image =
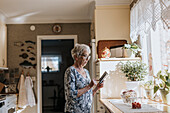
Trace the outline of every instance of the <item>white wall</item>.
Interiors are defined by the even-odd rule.
[[[128,41],[130,41],[130,7],[127,5],[121,5],[119,6],[96,6],[95,13],[95,31],[96,45],[99,40],[120,40],[124,39]]]

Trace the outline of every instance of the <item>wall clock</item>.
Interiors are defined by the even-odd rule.
[[[58,33],[62,32],[60,31],[62,30],[60,25],[54,25],[53,28],[53,32]]]

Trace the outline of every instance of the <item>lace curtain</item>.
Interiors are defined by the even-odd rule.
[[[145,59],[145,63],[149,61],[148,65],[149,64],[153,64],[154,73],[155,73],[161,69],[165,69],[169,68],[169,72],[170,70],[170,0],[138,0],[138,1],[132,8],[130,14],[130,35],[132,42],[136,41],[139,37],[142,38],[143,45],[143,52],[145,55],[141,56]],[[149,59],[153,59],[152,60],[152,63],[150,61]],[[148,45],[145,48],[144,46]]]

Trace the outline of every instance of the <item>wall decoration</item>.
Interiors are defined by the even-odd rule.
[[[33,25],[31,25],[30,28],[31,31],[34,31],[35,30],[35,26]]]
[[[33,68],[36,69],[36,64],[37,66],[36,62],[34,65],[33,63]]]
[[[29,52],[33,55],[36,56],[36,54],[32,52]]]
[[[28,55],[27,53],[24,53],[21,55],[18,56],[21,57],[24,59],[25,59],[29,56]]]
[[[16,46],[20,47],[24,46],[24,43],[20,41],[16,42],[14,42],[14,46]]]
[[[29,58],[30,60],[34,61],[35,59],[36,58],[33,57]]]
[[[26,51],[23,49],[21,49],[21,51]]]
[[[23,60],[25,61],[19,64],[19,65],[25,68],[30,68],[35,65],[32,64],[32,63],[26,60]]]
[[[53,32],[58,33],[62,32],[60,31],[62,30],[60,25],[54,25],[53,28]]]
[[[29,41],[25,41],[25,43],[30,43],[35,45],[35,42],[28,40]]]
[[[35,52],[35,48],[34,50],[36,42],[29,40],[25,40],[27,41],[21,42],[22,41],[14,42],[14,46],[22,47],[23,48],[19,50],[23,53],[20,53],[19,57],[21,57],[23,59],[28,59],[23,61],[24,62],[19,63],[19,65],[26,69],[33,67],[35,70],[36,68],[36,63],[34,62],[36,59],[36,58],[32,56],[36,56]]]
[[[28,46],[27,49],[29,50],[33,50],[35,48],[31,46]]]

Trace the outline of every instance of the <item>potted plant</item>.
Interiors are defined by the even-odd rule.
[[[127,43],[129,44],[124,44],[124,48],[123,46],[124,50],[124,57],[129,58],[130,57],[134,58],[136,54],[140,51],[141,51],[140,47],[135,43],[130,43],[132,44]]]
[[[147,75],[147,70],[148,68],[145,63],[143,63],[140,61],[132,62],[128,61],[125,63],[121,63],[121,71],[126,74],[125,76],[129,79],[127,80],[134,81],[140,81],[144,80],[145,75]]]
[[[154,91],[154,83],[151,79],[150,81],[147,81],[143,84],[142,85],[145,90],[146,96],[147,98],[151,99],[153,97]]]
[[[147,70],[148,68],[145,63],[143,63],[140,61],[133,62],[127,61],[126,63],[122,63],[121,61],[121,66],[120,70],[124,73],[125,73],[125,77],[127,77],[128,81],[129,81],[131,82],[126,82],[127,89],[131,90],[129,89],[131,89],[136,91],[139,97],[140,95],[141,97],[140,93],[141,95],[140,82],[138,82],[144,80],[144,79],[147,74]]]
[[[157,73],[157,77],[156,75],[155,80],[154,92],[155,94],[158,90],[159,88],[162,98],[163,102],[166,103],[170,104],[170,72],[169,74],[168,70],[165,70],[163,73],[161,70]]]

